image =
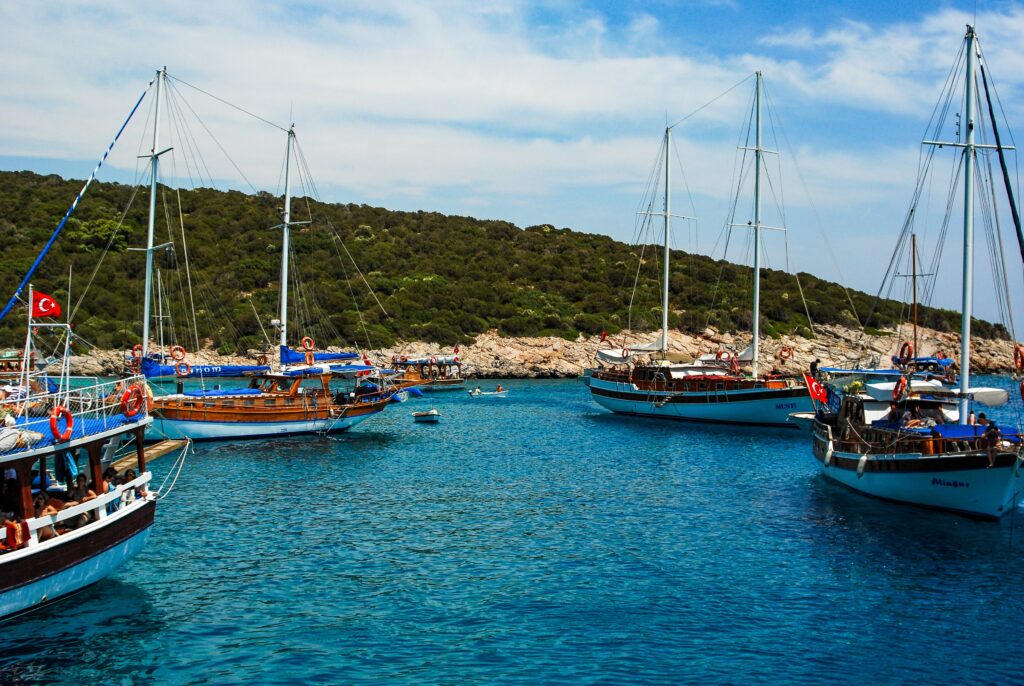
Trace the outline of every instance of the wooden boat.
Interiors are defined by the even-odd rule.
[[[393,356],[391,366],[397,373],[393,380],[397,384],[413,385],[426,392],[456,390],[464,388],[466,381],[462,374],[462,364],[457,354],[412,358],[405,356]]]
[[[879,393],[887,392],[889,387],[870,383],[867,392],[848,392],[838,385],[830,388],[827,408],[821,410],[814,423],[813,454],[824,477],[865,494],[889,500],[994,519],[1012,511],[1024,489],[1024,449],[1018,427],[968,424],[973,403],[996,404],[1007,401],[1006,391],[970,387],[974,198],[973,186],[977,148],[995,149],[1004,162],[994,115],[990,120],[996,146],[975,144],[975,130],[988,128],[975,121],[976,57],[979,53],[974,27],[968,26],[963,51],[966,75],[963,100],[950,85],[946,105],[963,102],[965,109],[965,140],[953,142],[924,141],[928,144],[961,150],[965,191],[963,207],[964,255],[959,388],[952,391],[943,387],[914,390],[915,384],[903,375],[892,388],[890,400],[906,404],[906,396],[936,406],[956,404],[955,418],[948,415],[911,417],[911,421],[898,421],[895,417],[873,418],[868,403],[879,403]],[[1003,173],[1010,206],[1015,208],[1009,176]],[[1024,242],[1016,210],[1013,214],[1024,257]],[[918,176],[918,184],[929,183],[927,169]],[[988,88],[984,70],[980,71],[987,101]],[[1024,354],[1014,356],[1019,367]],[[985,204],[992,187],[985,189]],[[920,184],[914,198],[920,197]]]
[[[413,412],[412,415],[415,423],[438,423],[441,415],[437,409],[431,409],[427,411]]]
[[[788,419],[791,413],[814,411],[802,379],[761,376],[758,369],[760,266],[759,236],[762,226],[760,214],[760,185],[762,147],[760,119],[761,75],[757,72],[756,104],[755,187],[754,217],[750,225],[754,232],[754,272],[753,329],[751,349],[739,355],[725,350],[695,361],[676,361],[669,352],[668,341],[670,229],[671,212],[670,193],[670,156],[672,127],[666,127],[664,140],[665,192],[664,213],[656,213],[664,219],[662,314],[662,330],[659,340],[626,349],[597,351],[598,362],[609,365],[586,370],[581,380],[597,403],[614,413],[683,420],[704,423],[724,423],[796,428]],[[740,356],[752,363],[752,374],[748,377],[741,374]]]

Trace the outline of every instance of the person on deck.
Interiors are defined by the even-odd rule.
[[[893,425],[897,425],[901,423],[902,417],[896,402],[890,402],[889,407],[889,411],[884,419],[886,423]]]
[[[983,436],[983,443],[987,449],[989,461],[988,468],[994,467],[996,461],[997,451],[1001,437],[1001,432],[997,425],[993,422],[989,421]]]
[[[810,376],[816,379],[818,375],[818,370],[820,363],[820,359],[817,358],[810,363]]]

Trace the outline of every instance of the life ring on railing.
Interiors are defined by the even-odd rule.
[[[723,361],[728,361],[732,359],[733,355],[729,350],[723,349],[719,349],[715,356],[716,360]]]
[[[408,357],[404,355],[400,357],[400,361],[403,363],[409,362],[408,361]]]
[[[259,354],[256,359],[257,365],[263,366],[266,365],[268,360],[266,355],[262,354]]]
[[[314,354],[311,349],[306,351],[305,356],[305,362],[308,366],[312,366],[315,362],[315,358]]]
[[[185,359],[186,354],[186,350],[183,346],[179,345],[174,345],[169,349],[169,353],[172,359],[176,361],[181,361]]]
[[[304,350],[309,351],[314,350],[315,346],[315,342],[313,338],[309,336],[305,336],[300,340]]]
[[[941,360],[942,360],[946,359],[946,355],[941,351],[937,351],[935,355],[936,359]]]
[[[131,357],[135,363],[140,363],[142,358],[142,354],[143,348],[142,344],[135,344],[131,350]]]
[[[188,362],[184,361],[179,361],[175,366],[175,372],[177,376],[182,377],[186,377],[191,373],[191,368]]]
[[[144,404],[145,398],[143,391],[137,384],[132,384],[122,395],[120,401],[120,408],[123,415],[129,418],[135,417],[142,409]]]
[[[900,364],[906,364],[910,361],[914,351],[913,345],[908,341],[904,341],[899,350],[898,357],[897,355]]]
[[[894,386],[893,393],[893,400],[898,401],[902,398],[907,388],[908,382],[906,376],[901,376]]]
[[[1024,345],[1016,344],[1014,351],[1014,364],[1018,372],[1024,370]]]
[[[628,347],[624,347],[621,352],[621,357],[626,358],[630,356],[631,355],[631,351]]]
[[[793,357],[793,348],[786,346],[788,347],[783,347],[779,350],[778,357],[783,362],[788,360]]]
[[[66,442],[71,438],[74,422],[72,414],[66,407],[58,405],[54,407],[50,414],[50,425],[51,431],[55,439],[60,442]],[[65,431],[61,432],[57,421],[61,418],[64,418],[66,425]]]

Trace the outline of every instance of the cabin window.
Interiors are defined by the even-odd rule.
[[[703,391],[707,390],[707,384],[702,382],[697,385],[698,392],[699,391]]]
[[[719,382],[715,384],[715,388],[716,390],[720,390],[724,389],[724,384]]]
[[[234,402],[233,400],[223,400],[221,404],[225,407],[233,407],[235,403]]]
[[[243,402],[245,406],[254,406],[256,402],[252,399],[247,399]]]
[[[268,399],[264,401],[265,406],[275,406],[276,404],[276,400],[274,399]]]

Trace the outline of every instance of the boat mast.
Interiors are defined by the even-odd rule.
[[[662,311],[662,343],[661,348],[663,355],[667,355],[668,349],[669,278],[670,242],[670,167],[671,127],[666,127],[665,136],[665,185],[664,208],[664,243]]]
[[[142,357],[147,357],[150,335],[150,326],[151,304],[153,285],[153,264],[156,206],[159,156],[163,153],[159,149],[160,112],[161,96],[166,76],[166,66],[157,72],[157,86],[155,100],[155,110],[153,140],[151,152],[151,189],[148,220],[143,320],[142,349]]]
[[[912,233],[911,237],[912,241],[912,253],[911,257],[912,265],[912,274],[913,314],[913,345],[914,355],[919,355],[918,340],[918,310],[917,287],[916,258],[916,234]]]
[[[282,224],[283,233],[282,246],[282,254],[280,306],[280,346],[287,346],[288,297],[290,226],[290,160],[292,145],[294,137],[294,124],[288,130],[285,167],[285,194]]]
[[[759,331],[760,269],[761,188],[762,143],[761,130],[761,102],[762,74],[759,70],[756,74],[755,109],[755,127],[756,131],[755,158],[755,179],[754,183],[755,193],[754,214],[753,275],[754,279],[752,340],[752,374],[755,380],[758,376],[759,342]]]
[[[974,26],[967,26],[965,105],[966,137],[964,147],[964,190],[963,291],[961,335],[959,419],[959,424],[967,424],[969,397],[971,315],[973,300],[973,222],[974,218],[973,193],[973,182],[975,155],[974,133],[975,63],[975,33]]]

